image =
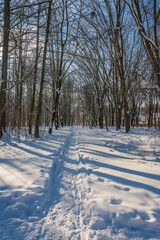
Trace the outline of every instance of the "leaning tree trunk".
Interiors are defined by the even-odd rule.
[[[45,68],[46,61],[47,47],[49,34],[49,30],[51,17],[51,10],[52,0],[50,0],[49,3],[48,11],[47,22],[46,33],[44,47],[43,55],[42,68],[41,77],[40,86],[38,102],[36,117],[35,126],[35,138],[39,138],[39,128],[40,122],[42,111],[42,106],[43,90],[44,84]]]
[[[3,39],[3,43],[2,60],[2,83],[0,89],[0,139],[1,139],[3,135],[3,130],[5,133],[6,121],[6,116],[5,112],[6,102],[6,93],[4,90],[7,86],[7,71],[8,53],[9,33],[10,27],[10,0],[5,0],[4,3],[4,22]]]

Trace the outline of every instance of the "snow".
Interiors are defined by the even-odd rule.
[[[79,240],[127,240],[160,239],[160,158],[160,138],[158,133],[152,130],[138,128],[130,131],[127,135],[123,129],[117,132],[113,129],[109,128],[109,133],[104,129],[93,129],[78,127],[66,127],[52,133],[54,134],[44,136],[39,140],[22,140],[18,143],[15,139],[0,141],[0,239],[5,240],[49,240],[53,239],[58,240]]]

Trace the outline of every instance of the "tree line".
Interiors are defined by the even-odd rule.
[[[48,126],[48,131],[51,135],[54,124],[56,129],[60,126],[78,124],[103,127],[105,123],[107,131],[108,125],[115,126],[117,131],[123,125],[128,133],[130,128],[138,125],[138,118],[141,113],[146,113],[148,117],[148,127],[160,124],[160,108],[159,104],[160,94],[160,67],[159,48],[160,8],[158,0],[86,0],[50,0],[42,1],[4,0],[0,5],[0,17],[1,21],[0,30],[0,69],[1,73],[0,84],[0,139],[6,131],[17,131],[18,137],[22,127],[26,127],[28,133],[36,138],[40,137],[40,129],[41,125]]]

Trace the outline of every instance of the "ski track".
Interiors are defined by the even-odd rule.
[[[34,229],[28,238],[29,239],[45,239],[43,240],[58,239],[68,240],[70,239],[74,240],[79,240],[88,239],[89,232],[88,227],[88,219],[92,218],[92,213],[90,213],[90,216],[85,219],[85,213],[88,209],[84,209],[83,201],[87,202],[86,194],[92,190],[88,189],[83,185],[83,180],[86,179],[86,175],[83,171],[82,163],[80,161],[80,150],[81,144],[80,144],[83,139],[79,139],[76,132],[72,129],[70,134],[67,138],[64,145],[59,151],[59,159],[55,159],[51,170],[48,196],[49,200],[49,209],[46,209],[45,215],[39,222],[35,224]],[[56,188],[60,183],[60,188],[56,190]],[[56,196],[59,190],[59,198]],[[59,182],[55,182],[56,177]]]

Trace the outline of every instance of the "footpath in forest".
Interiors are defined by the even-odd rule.
[[[13,138],[9,140],[0,141],[0,240],[7,240],[117,240],[124,240],[131,239],[133,240],[160,239],[160,144],[160,138],[154,130],[140,129],[131,130],[127,135],[123,129],[118,132],[112,129],[108,132],[104,129],[93,129],[78,127],[66,127],[53,132],[53,135],[47,135],[38,140],[22,139],[18,142]]]

